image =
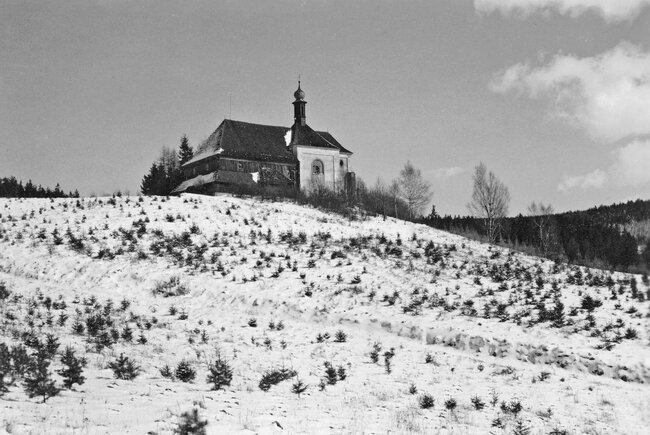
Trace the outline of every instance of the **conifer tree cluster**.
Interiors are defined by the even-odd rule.
[[[193,157],[193,149],[189,144],[188,137],[182,136],[178,152],[176,152],[164,146],[159,157],[154,163],[153,162],[148,174],[143,177],[140,188],[142,194],[147,195],[169,195],[174,188],[182,181],[182,177],[181,166]]]

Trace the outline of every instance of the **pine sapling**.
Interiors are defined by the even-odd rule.
[[[61,358],[61,362],[64,367],[56,372],[63,377],[63,384],[66,389],[71,389],[73,384],[81,385],[85,382],[85,378],[82,374],[86,363],[85,358],[76,358],[72,347],[67,346]]]
[[[513,434],[516,435],[528,435],[531,433],[529,427],[525,426],[521,420],[517,420],[513,429]]]
[[[57,395],[60,390],[56,387],[55,382],[51,377],[49,370],[50,361],[48,352],[44,347],[40,347],[32,357],[24,378],[25,390],[30,398],[37,396],[42,397],[44,403],[49,398]]]
[[[418,402],[421,409],[429,409],[433,407],[435,402],[434,401],[434,397],[428,394],[424,394],[419,397]]]
[[[213,363],[208,366],[207,382],[212,384],[212,390],[218,390],[225,386],[230,386],[232,379],[233,374],[232,369],[227,361],[218,356],[217,360]]]
[[[473,405],[476,410],[481,410],[484,408],[485,404],[479,396],[475,396],[473,397],[472,397],[471,401]]]
[[[379,360],[379,354],[381,350],[381,345],[377,342],[373,343],[373,348],[370,354],[371,361],[376,364]]]
[[[307,390],[308,386],[305,384],[299,379],[292,385],[292,389],[291,391],[299,396]]]
[[[453,411],[457,406],[457,402],[454,398],[450,398],[445,401],[445,408],[450,411]]]
[[[140,367],[127,357],[123,354],[119,354],[121,355],[114,361],[108,363],[108,367],[112,369],[114,375],[117,379],[128,380],[133,380],[139,375],[141,371]]]
[[[335,337],[334,341],[338,343],[343,343],[347,341],[347,335],[344,331],[340,330],[339,330],[335,333]]]
[[[207,420],[202,420],[200,417],[196,408],[191,411],[185,412],[181,415],[177,426],[174,430],[174,434],[181,435],[206,435],[206,430],[205,428],[208,424]]]
[[[384,352],[384,363],[387,374],[390,374],[392,371],[392,359],[395,355],[394,348],[392,348],[388,351]]]
[[[338,379],[338,375],[336,369],[328,362],[324,362],[325,368],[325,379],[328,385],[334,385],[337,383]]]
[[[159,369],[160,374],[165,378],[173,380],[174,379],[174,375],[169,365],[168,364],[164,364],[166,365]]]
[[[196,371],[191,365],[188,361],[183,360],[179,362],[176,368],[175,373],[176,378],[183,382],[191,382],[195,379],[196,375]]]

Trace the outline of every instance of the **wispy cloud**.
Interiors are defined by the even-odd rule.
[[[475,9],[482,13],[500,12],[505,15],[518,15],[525,17],[535,13],[547,14],[551,12],[555,12],[573,17],[579,16],[587,12],[595,12],[608,22],[612,22],[630,20],[638,16],[642,9],[650,4],[650,0],[474,0]]]
[[[636,187],[650,184],[650,140],[642,141],[636,140],[615,151],[616,159],[613,165],[609,168],[610,178],[616,183],[620,185]]]
[[[591,137],[608,141],[616,141],[627,137],[650,134],[650,52],[629,43],[623,42],[616,47],[597,56],[580,58],[570,55],[558,55],[544,65],[532,66],[528,63],[517,64],[496,75],[490,84],[491,90],[498,93],[517,92],[534,99],[545,98],[549,100],[551,113],[585,130]]]
[[[558,191],[565,191],[577,188],[583,189],[596,188],[603,188],[608,178],[608,174],[600,169],[596,169],[595,171],[584,175],[564,176],[562,181],[558,187]]]
[[[614,151],[615,160],[606,170],[597,169],[587,174],[583,175],[564,176],[563,180],[558,186],[558,191],[566,191],[577,188],[582,189],[601,188],[608,184],[629,187],[638,187],[646,185],[650,185],[650,140],[635,140],[620,148]]]
[[[432,169],[423,172],[434,177],[434,178],[442,180],[450,178],[460,174],[464,172],[463,168],[455,166],[456,167],[448,167]]]

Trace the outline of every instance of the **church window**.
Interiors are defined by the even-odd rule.
[[[344,167],[344,161],[342,158],[339,163],[340,165],[340,167]]]
[[[323,165],[322,161],[318,160],[314,160],[314,162],[312,164],[312,174],[315,175],[322,175],[324,171],[323,170]]]

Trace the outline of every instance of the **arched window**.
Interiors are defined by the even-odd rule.
[[[317,176],[322,176],[324,172],[324,168],[322,160],[318,160],[318,159],[313,161],[312,166],[312,175]]]

